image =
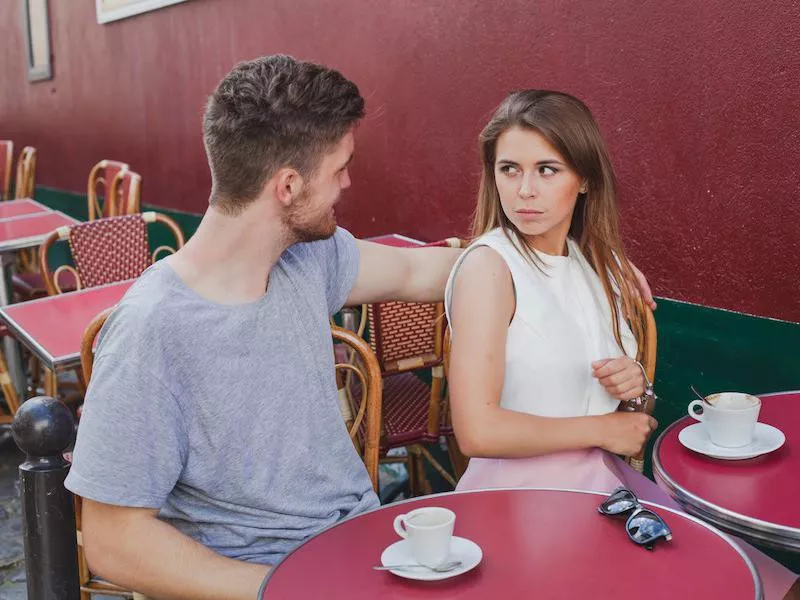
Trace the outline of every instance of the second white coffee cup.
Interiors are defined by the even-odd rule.
[[[394,521],[394,529],[398,535],[408,540],[412,556],[419,564],[430,567],[436,567],[447,561],[450,550],[450,545],[453,534],[455,521],[455,513],[449,509],[438,507],[427,507],[414,510],[397,516]]]
[[[733,448],[745,446],[752,442],[755,426],[760,412],[761,402],[759,398],[748,394],[730,392],[709,395],[704,403],[697,399],[688,405],[688,412],[690,416],[703,423],[712,443],[719,446]],[[695,412],[697,408],[702,408],[702,413]]]

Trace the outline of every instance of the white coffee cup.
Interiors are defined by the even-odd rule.
[[[699,421],[703,422],[712,443],[719,446],[733,448],[745,446],[752,443],[755,426],[757,422],[761,406],[760,398],[748,394],[733,392],[724,392],[707,396],[705,402],[698,400],[691,402],[688,407],[688,412],[690,416]],[[702,413],[694,412],[698,407],[702,407]]]
[[[455,513],[445,508],[437,507],[427,507],[414,510],[397,516],[394,521],[394,529],[398,535],[408,540],[412,556],[417,563],[430,567],[436,567],[444,563],[448,558],[455,521]]]

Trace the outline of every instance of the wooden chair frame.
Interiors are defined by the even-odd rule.
[[[378,476],[381,428],[381,394],[382,382],[380,368],[378,361],[369,345],[354,332],[334,325],[330,328],[334,342],[347,345],[348,351],[348,362],[334,362],[337,373],[337,381],[343,385],[339,388],[340,410],[345,421],[351,439],[362,457],[376,493],[380,490]],[[351,393],[344,392],[349,386],[346,382],[351,376],[359,380],[360,400],[356,401]],[[340,377],[342,371],[347,375]]]
[[[98,578],[93,577],[89,569],[83,549],[82,538],[82,500],[80,496],[75,495],[75,510],[78,547],[78,563],[81,600],[90,600],[92,594],[99,594],[132,597],[135,593]],[[83,377],[87,385],[91,377],[94,360],[94,342],[99,332],[114,308],[109,308],[97,315],[86,328],[82,337],[80,349],[80,358]]]
[[[89,173],[87,194],[88,208],[88,220],[116,215],[112,213],[117,202],[111,201],[109,205],[109,199],[116,197],[119,186],[119,182],[126,171],[130,168],[128,164],[119,161],[104,159],[93,166]],[[104,199],[104,205],[101,205],[97,190],[97,186],[102,183],[105,190]],[[119,169],[110,182],[107,180],[108,174],[106,170],[110,168]],[[110,208],[106,211],[106,205]]]
[[[649,381],[653,382],[655,378],[657,347],[657,328],[654,316],[652,311],[641,299],[639,300],[643,322],[642,329],[645,333],[645,341],[638,340],[639,344],[638,358],[644,368],[646,374]],[[645,456],[646,444],[637,455],[624,458],[632,468],[641,473],[644,469]],[[655,409],[655,402],[649,402],[646,406],[642,407],[647,414],[652,415]]]
[[[20,154],[17,164],[15,187],[15,199],[28,198],[32,198],[35,194],[36,153],[36,149],[29,146],[25,146]]]
[[[2,350],[0,350],[0,386],[6,403],[8,407],[8,414],[0,407],[0,424],[10,424],[20,405],[19,395],[8,371],[8,368]]]
[[[9,140],[0,140],[0,148],[3,148],[4,154],[0,155],[3,164],[2,167],[2,172],[0,172],[0,201],[4,201],[10,198],[11,189],[10,189],[13,158],[13,141]]]

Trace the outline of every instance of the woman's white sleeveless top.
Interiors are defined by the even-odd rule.
[[[616,410],[618,404],[592,375],[591,362],[601,359],[619,357],[622,353],[614,337],[611,310],[600,280],[574,241],[568,238],[568,256],[553,256],[537,252],[542,264],[539,269],[523,256],[500,229],[495,229],[475,240],[455,264],[446,286],[445,303],[448,319],[450,315],[454,279],[465,256],[476,246],[489,246],[505,260],[512,276],[516,298],[516,309],[507,334],[504,382],[500,405],[506,409],[549,417],[568,417],[604,414]],[[637,345],[629,327],[623,320],[621,333],[626,355],[636,358]]]

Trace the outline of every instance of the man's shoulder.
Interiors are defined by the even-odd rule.
[[[101,333],[99,342],[105,351],[110,350],[109,346],[124,345],[126,349],[135,351],[136,345],[150,345],[156,340],[165,323],[173,323],[178,315],[185,312],[181,308],[181,300],[170,277],[169,267],[160,261],[148,269],[131,287],[110,315]]]

